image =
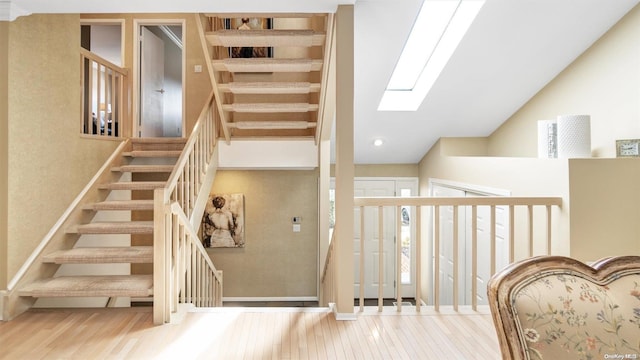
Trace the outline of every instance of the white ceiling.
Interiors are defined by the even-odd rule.
[[[355,4],[355,162],[363,164],[404,163],[417,163],[439,137],[486,136],[490,134],[629,11],[639,0],[488,0],[420,108],[415,112],[377,112],[378,104],[422,0],[218,0],[135,0],[90,1],[84,0],[12,0],[13,10],[38,13],[126,12],[334,12],[338,4]],[[385,140],[384,146],[374,149],[373,140],[379,136]]]

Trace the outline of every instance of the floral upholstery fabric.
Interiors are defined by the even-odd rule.
[[[581,274],[565,273],[543,273],[515,290],[511,298],[516,320],[516,328],[521,332],[528,359],[640,359],[640,273],[624,274],[604,284],[598,284]]]

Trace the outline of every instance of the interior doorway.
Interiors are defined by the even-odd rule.
[[[136,101],[135,122],[136,126],[135,133],[139,137],[181,137],[184,133],[184,88],[185,70],[184,21],[148,22],[135,20],[137,50],[135,63]]]

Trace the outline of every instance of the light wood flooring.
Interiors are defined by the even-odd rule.
[[[336,321],[326,308],[234,308],[198,309],[187,314],[180,324],[153,326],[151,309],[147,307],[119,309],[80,309],[32,310],[9,322],[0,322],[0,359],[7,359],[426,359],[500,359],[499,348],[490,315],[486,311],[453,313],[442,309],[439,314],[427,309],[417,315],[412,309],[398,314],[393,308],[387,308],[381,313],[377,313],[375,308],[365,308],[364,313],[358,313],[356,321]]]

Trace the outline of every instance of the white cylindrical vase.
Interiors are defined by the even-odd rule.
[[[538,120],[538,158],[557,158],[557,120]]]
[[[561,115],[557,117],[557,136],[558,158],[584,158],[591,157],[591,138],[590,115]]]

